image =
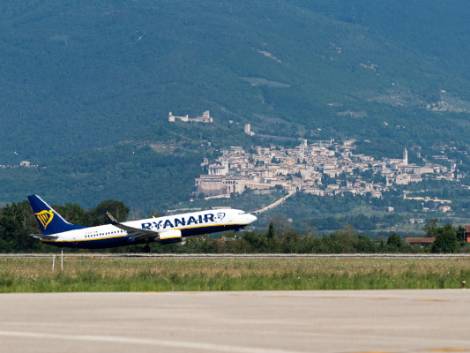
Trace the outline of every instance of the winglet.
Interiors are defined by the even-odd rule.
[[[106,216],[112,225],[114,225],[119,224],[119,223],[115,217],[108,211],[106,211]]]

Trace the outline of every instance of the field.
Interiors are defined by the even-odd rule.
[[[191,291],[236,290],[287,290],[342,289],[394,289],[459,288],[470,282],[470,260],[461,258],[449,259],[422,259],[312,258],[296,259],[292,258],[274,259],[164,259],[135,259],[83,258],[65,258],[64,272],[60,272],[60,265],[52,271],[50,258],[32,259],[0,258],[0,292],[54,292],[97,291]]]

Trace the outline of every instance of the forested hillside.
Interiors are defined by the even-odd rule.
[[[25,159],[41,165],[37,170],[0,169],[0,203],[22,200],[27,193],[38,192],[59,202],[79,202],[88,207],[110,197],[122,199],[136,210],[163,209],[190,198],[202,158],[216,154],[218,148],[233,144],[270,143],[266,141],[254,141],[243,135],[243,124],[250,121],[257,132],[297,138],[357,138],[360,148],[374,154],[398,155],[404,145],[417,144],[425,150],[450,141],[461,148],[467,148],[470,129],[470,29],[470,8],[465,0],[454,0],[452,4],[438,0],[357,1],[323,0],[250,1],[206,0],[195,1],[159,0],[79,2],[26,0],[22,1],[4,0],[0,5],[0,164],[16,164]],[[208,108],[215,118],[215,125],[170,125],[166,120],[168,113],[196,115]]]

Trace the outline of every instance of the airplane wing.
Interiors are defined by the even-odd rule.
[[[131,236],[134,239],[146,239],[151,240],[160,238],[159,237],[159,233],[154,231],[130,227],[118,222],[114,216],[109,212],[106,212],[106,215],[112,225],[116,227],[126,231],[130,237]]]

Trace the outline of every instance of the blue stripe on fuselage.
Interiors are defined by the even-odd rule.
[[[132,237],[127,236],[125,237],[119,237],[104,239],[95,239],[83,241],[67,241],[43,242],[49,245],[60,247],[90,249],[101,249],[140,244],[144,244],[148,241],[136,239]],[[238,230],[244,227],[239,225],[218,225],[218,226],[195,228],[185,229],[181,229],[182,235],[183,237],[187,237],[231,230]]]
[[[133,245],[141,243],[146,243],[141,241],[136,240],[131,237],[118,237],[120,238],[97,239],[93,240],[79,241],[65,241],[43,242],[49,245],[60,247],[74,248],[89,249],[99,249],[110,248],[129,245]]]

